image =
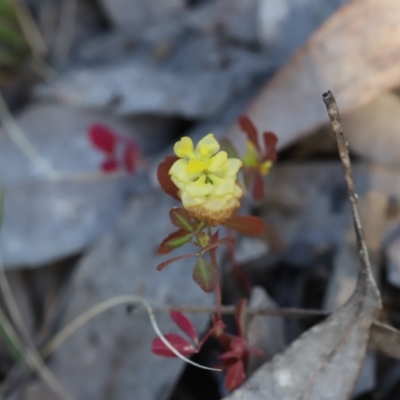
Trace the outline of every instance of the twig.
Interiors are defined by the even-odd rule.
[[[1,93],[0,94],[0,122],[10,138],[20,150],[32,163],[40,169],[46,178],[54,182],[64,181],[71,182],[88,182],[114,178],[122,176],[125,173],[122,171],[117,171],[114,173],[105,173],[94,171],[71,173],[59,171],[52,166],[36,149],[28,139],[17,123],[10,111]]]
[[[330,315],[330,312],[323,310],[293,308],[246,308],[246,315],[251,316],[264,315],[274,317],[289,317],[298,318],[321,317],[325,317]],[[166,306],[153,308],[153,313],[165,313],[174,310],[190,314],[211,314],[215,312],[215,307],[190,306]],[[221,314],[235,314],[235,306],[221,306]],[[142,310],[137,310],[138,312]]]
[[[44,56],[47,52],[47,47],[39,29],[27,6],[23,2],[16,0],[9,0],[15,10],[16,15],[18,19],[26,40],[30,47],[33,55],[39,57]]]
[[[46,344],[40,351],[43,357],[45,357],[49,355],[77,330],[84,325],[91,319],[109,309],[119,305],[128,305],[140,303],[146,310],[152,326],[157,335],[166,346],[170,350],[179,358],[188,363],[202,369],[217,371],[221,371],[221,370],[204,366],[196,363],[185,357],[174,348],[161,332],[156,321],[153,311],[149,303],[143,297],[132,295],[127,295],[123,296],[117,296],[94,306],[79,316],[67,325]]]
[[[54,49],[54,58],[56,62],[61,63],[66,61],[74,38],[75,26],[76,15],[77,9],[77,0],[62,0],[61,5],[59,28],[56,37]]]
[[[0,261],[0,289],[11,316],[11,318],[19,333],[20,337],[22,337],[26,347],[25,352],[25,360],[32,370],[37,371],[39,375],[54,393],[58,395],[60,398],[68,400],[72,399],[70,395],[65,391],[48,368],[44,363],[37,352],[26,328],[19,310],[11,291],[1,260]],[[8,333],[13,339],[13,343],[19,343],[18,336],[12,328],[12,330],[8,329]]]
[[[368,251],[358,208],[358,196],[356,193],[354,183],[352,176],[352,171],[348,148],[348,144],[344,137],[342,122],[336,101],[332,93],[328,90],[322,97],[327,109],[327,110],[335,136],[339,154],[343,167],[345,180],[347,185],[349,199],[350,201],[354,224],[357,246],[361,262],[360,273],[366,276],[370,282],[376,283],[375,282],[372,272]]]
[[[60,174],[39,154],[26,137],[18,125],[10,112],[2,94],[0,92],[0,121],[5,131],[18,147],[31,161],[35,165],[39,167],[48,179],[55,180],[60,178]]]

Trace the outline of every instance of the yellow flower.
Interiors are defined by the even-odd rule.
[[[219,151],[220,145],[211,133],[199,141],[195,149],[192,140],[188,137],[184,137],[174,145],[174,152],[180,158],[172,166],[169,172],[171,179],[178,188],[183,205],[188,211],[190,215],[198,220],[203,220],[211,225],[215,226],[223,222],[232,215],[233,211],[239,207],[239,200],[243,193],[236,181],[238,171],[243,163],[238,159],[228,157],[226,151]]]
[[[247,149],[245,153],[242,157],[243,164],[247,167],[252,168],[257,168],[261,175],[267,175],[269,172],[273,164],[271,160],[261,161],[261,156],[252,142],[248,141],[247,144]]]

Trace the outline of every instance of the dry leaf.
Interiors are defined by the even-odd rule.
[[[359,282],[356,290],[350,301],[325,321],[313,327],[292,344],[284,354],[276,356],[273,360],[263,366],[238,390],[225,400],[257,400],[261,398],[265,400],[346,400],[352,392],[364,358],[369,334],[369,328],[380,305],[379,295],[375,285],[368,273],[361,273]]]
[[[383,91],[396,87],[400,82],[400,26],[398,19],[400,4],[397,0],[378,1],[374,0],[353,0],[342,7],[317,30],[306,43],[275,76],[255,99],[245,113],[259,129],[267,129],[276,133],[279,139],[279,147],[282,148],[326,122],[326,115],[320,97],[328,88],[334,93],[343,114],[348,113],[366,104]],[[228,134],[233,143],[242,143],[239,125],[235,124],[229,129]]]
[[[370,343],[378,350],[382,352],[388,356],[400,360],[400,331],[386,324],[379,322],[375,321],[372,325],[371,329],[370,338]]]

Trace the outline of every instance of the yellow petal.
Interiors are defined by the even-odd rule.
[[[182,137],[180,141],[177,142],[174,146],[174,151],[177,156],[181,158],[185,158],[189,159],[194,157],[194,152],[193,143],[190,137]]]
[[[220,148],[218,141],[217,141],[212,133],[210,133],[200,140],[196,147],[196,149],[195,153],[197,157],[198,158],[202,160],[207,160],[212,156],[218,152]]]
[[[173,176],[171,176],[171,179],[172,181],[178,189],[183,189],[185,184],[186,183],[179,180]]]
[[[270,161],[266,161],[262,163],[259,169],[261,174],[263,175],[267,175],[269,172],[271,168],[273,163]]]
[[[210,183],[206,183],[206,177],[207,176],[203,175],[195,181],[186,183],[184,188],[183,191],[187,193],[190,197],[195,197],[202,196],[202,197],[206,196],[211,193],[213,189],[213,185]]]
[[[208,164],[206,162],[193,158],[188,161],[188,165],[187,170],[189,174],[198,174],[202,172],[206,169],[207,169]]]
[[[196,174],[190,173],[189,174],[188,167],[188,161],[184,159],[178,159],[172,166],[169,171],[169,175],[173,176],[173,177],[182,182],[188,182],[189,180],[197,178]]]
[[[213,194],[217,196],[224,196],[228,194],[233,194],[235,189],[235,181],[233,178],[229,177],[220,178],[216,176],[212,176],[213,184]]]
[[[225,151],[221,151],[217,153],[217,154],[210,158],[208,166],[208,171],[213,172],[218,172],[223,166],[227,161],[228,157],[226,152]]]
[[[234,158],[229,158],[227,161],[221,168],[218,172],[217,175],[221,177],[228,176],[226,177],[231,177],[235,178],[239,170],[242,166],[243,165],[241,160]]]
[[[237,184],[235,186],[234,193],[234,197],[239,198],[241,198],[243,194],[243,191],[241,187]]]
[[[194,198],[188,195],[186,192],[182,192],[181,197],[181,199],[182,203],[185,208],[189,208],[197,206],[203,204],[205,200],[205,197],[197,196],[199,197],[194,197]]]

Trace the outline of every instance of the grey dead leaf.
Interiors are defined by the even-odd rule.
[[[185,10],[186,6],[184,0],[101,0],[100,2],[105,9],[111,21],[115,26],[123,28],[129,28],[133,26],[143,26],[150,23],[159,22]]]
[[[398,155],[400,150],[400,142],[398,133],[400,129],[400,100],[399,96],[393,93],[384,93],[366,106],[346,116],[343,120],[344,129],[346,131],[350,148],[353,152],[364,157],[373,162],[378,163],[390,168],[398,168],[400,163]]]
[[[266,54],[252,52],[226,43],[223,44],[223,52],[217,50],[221,45],[216,37],[197,34],[186,35],[183,25],[171,36],[172,50],[164,62],[157,63],[150,59],[152,50],[142,42],[141,50],[121,61],[111,64],[75,69],[64,75],[50,86],[39,87],[36,93],[39,97],[47,98],[78,107],[103,110],[107,109],[120,116],[143,114],[154,114],[164,116],[182,116],[186,118],[202,118],[214,116],[225,108],[231,99],[244,93],[255,80],[265,76],[270,66]]]
[[[315,326],[300,337],[281,355],[275,356],[272,361],[264,365],[240,388],[226,399],[233,400],[257,400],[261,398],[268,400],[346,400],[352,392],[364,358],[369,335],[369,328],[380,306],[380,299],[375,285],[368,274],[361,272],[356,290],[350,301],[337,311],[325,321]]]
[[[4,223],[1,234],[0,251],[6,268],[33,267],[75,254],[90,244],[111,226],[126,204],[126,196],[132,188],[128,177],[103,178],[85,181],[51,181],[44,176],[41,170],[29,160],[2,130],[0,140],[0,181],[5,187],[6,194]],[[146,132],[146,120],[127,121],[117,120],[110,117],[53,104],[33,104],[16,117],[17,123],[38,152],[58,171],[71,174],[90,173],[98,173],[104,155],[92,148],[86,133],[89,126],[95,122],[105,124],[121,134],[135,133],[138,138],[148,138],[138,144],[146,152],[158,144],[150,130],[157,131],[157,122],[150,123],[150,128],[147,128],[148,135],[138,135],[139,132]],[[150,186],[145,180],[135,180],[138,189],[146,189]]]
[[[192,268],[188,268],[187,260],[178,261],[167,271],[158,272],[155,267],[163,258],[155,254],[158,243],[172,230],[168,212],[176,203],[172,198],[164,195],[157,189],[134,199],[120,217],[115,228],[103,236],[82,259],[75,274],[62,323],[63,326],[95,304],[118,295],[135,294],[143,296],[154,306],[189,304],[199,306],[211,306],[214,297],[205,295],[191,279]],[[156,336],[145,313],[127,314],[125,306],[118,306],[100,315],[75,332],[51,357],[49,366],[62,384],[76,400],[99,399],[107,397],[116,400],[129,400],[133,398],[143,400],[168,399],[184,366],[182,360],[159,357],[151,353],[151,342]],[[33,383],[19,393],[20,399],[29,400],[44,398],[50,394],[46,385]],[[177,328],[167,313],[157,314],[156,318],[163,333],[177,332]],[[205,315],[194,315],[189,317],[199,333],[205,328],[209,317]],[[176,253],[183,253],[185,249],[178,249]],[[150,214],[153,222],[148,223]]]
[[[279,72],[270,80],[244,113],[250,117],[259,128],[276,132],[279,138],[279,147],[283,148],[301,136],[311,132],[318,127],[326,123],[324,106],[320,101],[320,95],[329,88],[335,95],[341,108],[342,116],[365,105],[382,92],[395,87],[400,83],[400,26],[398,22],[400,3],[396,0],[390,0],[379,2],[375,0],[353,0],[342,7],[321,26]],[[243,139],[237,124],[233,124],[227,134],[236,142],[241,143]]]

